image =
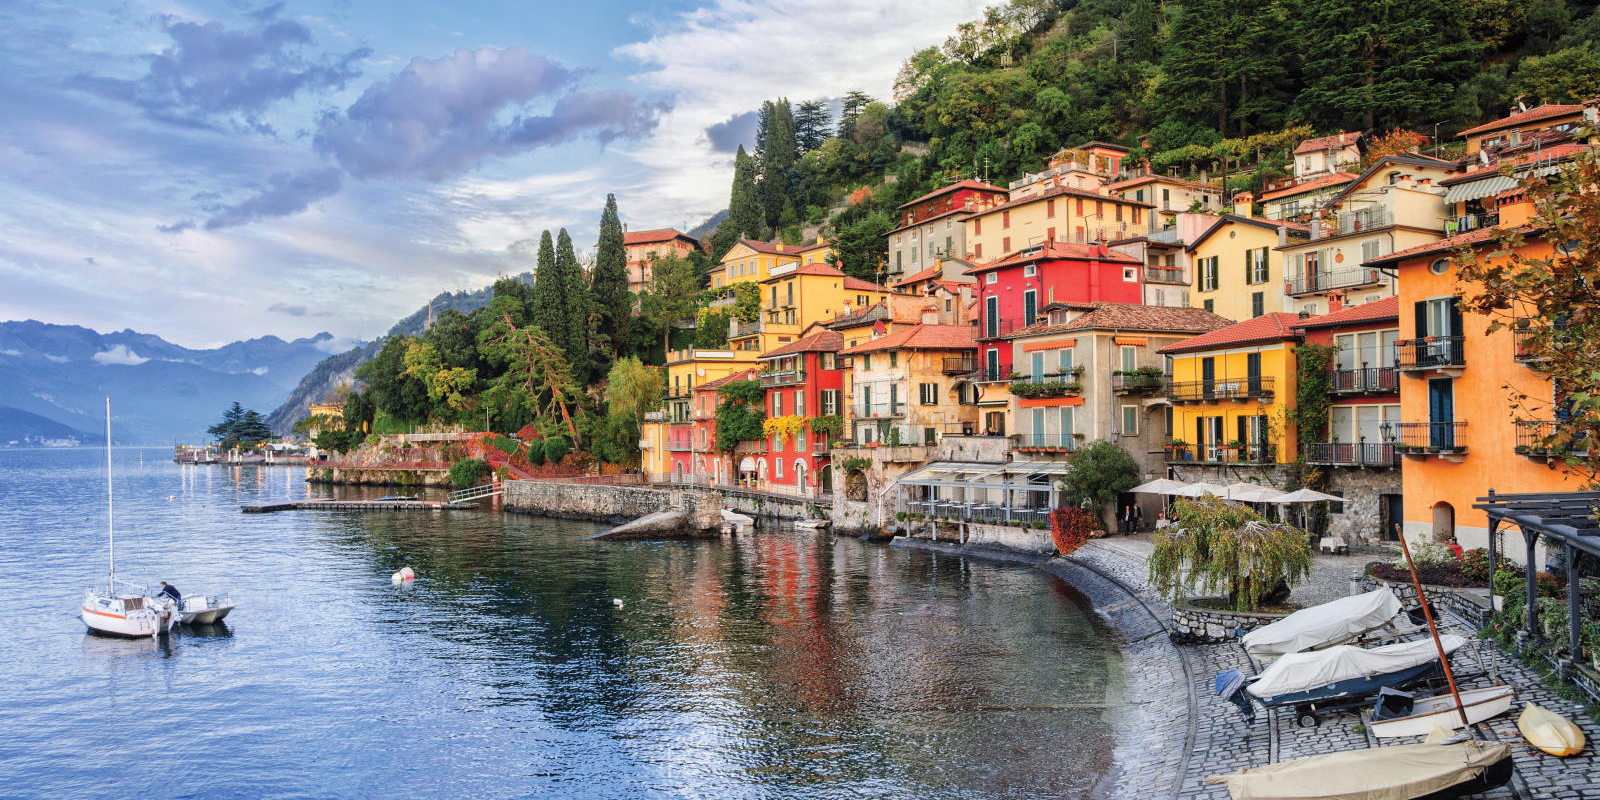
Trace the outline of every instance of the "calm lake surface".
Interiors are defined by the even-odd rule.
[[[566,798],[1021,798],[1089,796],[1109,769],[1121,668],[1112,638],[1071,588],[1039,572],[801,532],[767,532],[738,540],[610,544],[582,540],[599,526],[501,513],[238,513],[240,503],[307,496],[303,469],[177,466],[165,449],[119,449],[115,453],[119,576],[152,585],[166,579],[188,593],[228,589],[237,605],[225,631],[132,642],[89,635],[75,614],[82,592],[105,572],[103,451],[0,449],[0,570],[5,678],[0,684],[0,797],[101,798]],[[389,574],[408,563],[420,576],[409,589],[390,585]]]

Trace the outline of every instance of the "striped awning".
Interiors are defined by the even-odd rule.
[[[1494,175],[1483,179],[1452,186],[1448,189],[1444,199],[1445,204],[1450,204],[1484,198],[1499,194],[1518,185],[1517,179],[1502,175]]]

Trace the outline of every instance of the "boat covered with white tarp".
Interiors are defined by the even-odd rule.
[[[1351,645],[1339,645],[1324,650],[1287,654],[1263,670],[1258,679],[1248,685],[1246,690],[1252,695],[1263,700],[1320,692],[1327,687],[1354,681],[1370,682],[1383,676],[1401,674],[1420,667],[1437,666],[1438,654],[1435,644],[1430,638],[1366,649]],[[1454,635],[1441,636],[1441,644],[1447,655],[1465,644],[1465,638]]]
[[[1340,644],[1389,624],[1401,610],[1401,601],[1389,588],[1380,588],[1367,593],[1345,597],[1295,612],[1280,620],[1249,632],[1242,637],[1242,644],[1251,655],[1262,657],[1278,656]]]
[[[1415,744],[1346,751],[1303,758],[1206,778],[1207,784],[1225,784],[1234,800],[1415,800],[1420,797],[1441,800],[1475,794],[1506,784],[1511,778],[1513,767],[1509,745],[1502,743],[1468,741],[1452,744]]]

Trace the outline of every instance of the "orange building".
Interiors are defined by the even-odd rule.
[[[1531,369],[1518,348],[1514,327],[1489,332],[1490,318],[1460,311],[1461,286],[1451,257],[1458,247],[1471,246],[1486,254],[1499,249],[1494,228],[1483,228],[1394,253],[1372,262],[1398,276],[1400,312],[1395,366],[1400,376],[1400,423],[1386,426],[1384,436],[1402,456],[1403,531],[1414,540],[1437,535],[1453,535],[1463,548],[1486,547],[1488,534],[1487,515],[1471,506],[1491,488],[1498,493],[1570,491],[1581,488],[1582,480],[1551,461],[1551,453],[1541,452],[1537,437],[1555,423],[1551,420],[1517,420],[1509,402],[1512,390],[1535,398],[1552,396],[1551,382]],[[1531,214],[1531,204],[1525,198],[1503,196],[1499,205],[1501,226],[1523,226]],[[1548,257],[1553,249],[1543,238],[1530,234],[1518,252],[1532,258]],[[1516,558],[1522,548],[1511,547],[1501,552]]]
[[[699,248],[699,243],[694,239],[674,229],[656,229],[650,230],[624,232],[624,239],[627,261],[629,291],[636,294],[642,292],[649,284],[652,278],[651,269],[652,262],[672,254],[683,258]]]

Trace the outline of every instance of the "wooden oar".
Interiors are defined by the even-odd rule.
[[[1446,654],[1443,648],[1429,604],[1424,594],[1418,573],[1412,559],[1406,539],[1400,524],[1395,524],[1395,529],[1401,545],[1429,630],[1438,652],[1440,663],[1446,677],[1448,686],[1463,724],[1464,731],[1470,729],[1470,723],[1461,698]]]

